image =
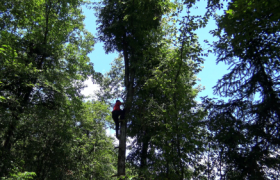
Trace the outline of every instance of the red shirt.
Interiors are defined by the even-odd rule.
[[[120,110],[120,108],[121,102],[116,102],[116,104],[114,106],[113,111],[116,110]]]

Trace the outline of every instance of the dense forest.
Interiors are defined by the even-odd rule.
[[[4,180],[25,179],[51,180],[62,179],[91,180],[122,179],[189,180],[244,179],[255,180],[280,179],[280,21],[280,0],[206,0],[207,5],[204,15],[193,15],[192,9],[196,7],[197,0],[102,0],[91,2],[84,0],[0,0],[0,178]],[[204,89],[199,85],[197,74],[203,70],[202,65],[209,53],[215,53],[217,63],[229,64],[229,70],[213,88],[213,92],[220,98],[198,97],[198,93]],[[95,70],[92,61],[88,55],[93,51],[95,42],[102,42],[106,53],[116,52],[120,54],[113,62],[110,71],[103,74]],[[120,137],[116,144],[116,139],[106,134],[106,129],[115,127],[111,112],[117,98],[123,102],[125,119],[120,123]],[[206,26],[211,18],[215,19],[217,26],[210,32],[217,40],[213,42],[207,42],[210,48],[204,49],[198,40],[197,30]],[[88,8],[96,18],[97,35],[93,35],[85,27],[84,22],[83,8]],[[89,78],[100,87],[95,99],[89,100],[81,93],[85,86],[84,82]],[[224,10],[220,16],[216,13],[220,10]],[[93,61],[103,61],[97,57]]]

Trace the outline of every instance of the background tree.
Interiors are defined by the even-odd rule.
[[[166,18],[167,22],[162,24],[165,28],[163,39],[157,45],[157,52],[152,56],[155,66],[150,70],[151,74],[147,79],[143,87],[138,92],[138,103],[142,105],[140,115],[136,116],[133,122],[130,126],[131,130],[130,135],[136,138],[132,152],[129,157],[133,164],[139,167],[142,172],[141,177],[166,178],[171,178],[180,179],[194,177],[200,178],[199,171],[203,168],[199,164],[199,160],[203,151],[203,136],[205,136],[202,121],[203,113],[197,109],[197,103],[193,100],[200,89],[198,85],[195,89],[196,79],[195,75],[200,71],[200,64],[203,62],[200,56],[201,49],[193,32],[196,24],[190,15],[185,19],[189,22],[177,29],[175,25],[168,25],[168,22],[176,19],[170,17]],[[186,165],[190,163],[193,168],[192,170]],[[140,114],[135,111],[134,115]]]
[[[0,99],[0,137],[1,141],[0,150],[0,177],[8,177],[14,173],[27,171],[36,173],[36,179],[65,179],[69,178],[84,179],[109,179],[105,171],[115,171],[111,163],[115,156],[110,139],[105,136],[105,131],[102,127],[105,123],[105,118],[108,114],[107,107],[100,103],[84,104],[82,100],[81,90],[84,86],[82,82],[94,73],[93,68],[87,55],[92,49],[94,43],[92,35],[84,29],[81,7],[84,1],[53,0],[39,1],[35,0],[25,1],[12,0],[5,2],[0,1],[0,17],[1,21],[0,42]]]
[[[278,156],[279,140],[279,53],[277,49],[279,46],[279,18],[280,14],[277,10],[280,5],[278,1],[243,1],[235,0],[229,2],[228,9],[225,14],[217,19],[218,25],[218,29],[212,33],[220,39],[214,45],[218,57],[217,62],[224,62],[230,65],[230,72],[220,79],[214,89],[216,94],[229,98],[229,102],[215,102],[207,103],[210,100],[204,101],[209,105],[210,110],[209,119],[209,127],[213,133],[214,140],[218,143],[222,166],[221,178],[226,179],[266,179],[270,178],[275,179],[279,178],[279,160]]]

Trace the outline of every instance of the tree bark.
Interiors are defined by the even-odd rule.
[[[127,124],[126,120],[122,120],[121,122],[120,133],[119,146],[118,163],[118,176],[123,176],[121,175],[125,176],[125,161],[126,157],[125,159],[126,151],[126,128]]]
[[[141,154],[141,161],[140,159],[141,165],[140,163],[140,168],[143,169],[147,167],[147,158],[148,152],[149,142],[151,138],[151,136],[147,135],[147,132],[143,132],[146,134],[144,134],[142,147]]]

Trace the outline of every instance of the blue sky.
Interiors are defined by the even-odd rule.
[[[205,90],[199,93],[197,100],[199,100],[199,97],[208,95],[210,97],[214,97],[212,88],[216,83],[227,71],[228,66],[222,63],[216,65],[216,56],[213,54],[209,54],[209,56],[204,58],[205,59],[204,66],[203,70],[196,76],[202,80],[197,83],[205,86]],[[93,63],[94,63],[94,67],[95,71],[100,72],[104,74],[110,70],[110,63],[119,55],[116,53],[105,54],[103,47],[103,43],[97,42],[94,47],[94,51],[88,55]],[[201,44],[203,49],[207,49],[209,47],[203,42],[206,38],[210,42],[217,40],[208,32],[216,28],[215,20],[211,19],[207,26],[204,28],[197,30],[196,33],[198,35],[200,44]],[[84,15],[86,16],[84,22],[86,29],[94,35],[96,35],[96,18],[93,11],[85,8],[83,8]],[[196,15],[200,15],[204,14],[206,5],[206,1],[200,1],[197,3],[198,9],[191,9],[191,13]],[[217,13],[220,14],[224,12],[222,11]]]

